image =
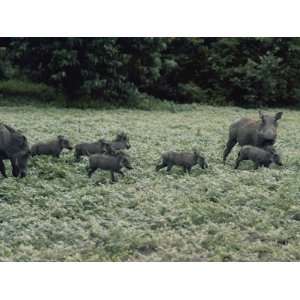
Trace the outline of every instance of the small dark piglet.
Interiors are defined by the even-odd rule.
[[[75,161],[78,162],[80,161],[81,156],[89,156],[93,154],[101,154],[107,152],[108,142],[107,142],[103,139],[101,139],[96,142],[88,143],[83,143],[75,145],[75,151],[74,155],[75,157]]]
[[[129,144],[129,139],[126,133],[122,132],[120,133],[118,133],[116,137],[113,141],[106,141],[106,142],[109,146],[109,148],[107,149],[110,154],[120,150],[126,149],[130,149],[131,147],[130,142]]]
[[[127,169],[132,169],[132,167],[129,161],[127,156],[121,153],[119,153],[119,154],[115,156],[104,154],[94,154],[89,157],[89,165],[87,169],[88,171],[88,176],[91,177],[94,172],[98,169],[109,171],[111,172],[111,178],[112,182],[113,182],[117,181],[114,175],[115,172],[120,174],[124,177],[124,173],[120,170],[124,167]]]
[[[63,149],[73,150],[72,149],[72,147],[69,141],[66,137],[59,135],[57,138],[44,143],[40,143],[34,144],[31,148],[31,152],[32,156],[39,155],[51,155],[55,157],[59,158],[60,155]]]
[[[192,152],[194,153],[186,152],[174,152],[170,151],[172,152],[167,152],[162,154],[161,159],[162,159],[162,163],[161,164],[156,166],[156,171],[158,171],[163,168],[167,167],[167,172],[171,171],[172,167],[175,165],[180,166],[183,168],[184,172],[186,172],[190,173],[193,166],[197,164],[203,169],[207,168],[208,166],[206,161],[204,157],[200,155],[197,151]]]
[[[243,146],[240,150],[236,161],[235,168],[236,170],[239,166],[241,161],[245,160],[249,160],[253,161],[255,165],[255,169],[262,166],[269,167],[271,163],[274,163],[280,166],[282,166],[281,160],[279,155],[276,152],[273,146],[269,146],[264,148],[259,148],[254,146],[248,145],[247,146]]]

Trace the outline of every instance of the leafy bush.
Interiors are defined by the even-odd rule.
[[[2,94],[6,96],[19,96],[30,97],[46,101],[52,101],[56,100],[56,94],[54,88],[52,88],[42,83],[38,84],[36,83],[28,82],[17,80],[9,80],[5,81],[0,81],[0,94]]]
[[[160,99],[164,99],[180,103],[200,102],[219,105],[232,104],[243,106],[282,106],[299,104],[300,69],[300,38],[13,38],[5,40],[5,52],[10,61],[0,64],[0,78],[16,79],[16,75],[7,72],[9,64],[20,71],[22,75],[35,82],[42,82],[53,87],[67,95],[68,106],[87,106],[87,103],[79,104],[84,99],[93,99],[90,103],[110,103],[115,106],[145,106],[144,94]]]
[[[178,89],[179,97],[181,97],[184,99],[186,99],[185,102],[196,103],[208,103],[210,99],[209,97],[208,90],[205,90],[193,83],[189,83],[185,84],[180,84],[178,85]]]
[[[5,80],[14,76],[15,74],[15,70],[12,66],[7,54],[6,48],[4,47],[0,47],[0,80]]]
[[[158,72],[153,67],[154,63],[159,63],[152,55],[153,50],[156,46],[156,39],[144,39],[138,45],[148,44],[151,50],[149,60],[143,61],[144,58],[138,59],[138,54],[144,51],[133,44],[129,47],[126,43],[126,39],[108,38],[43,38],[27,39],[13,39],[11,43],[12,47],[12,58],[15,63],[22,66],[23,70],[28,77],[33,80],[50,84],[65,92],[71,104],[84,95],[88,95],[96,99],[100,102],[112,102],[118,104],[122,103],[126,104],[130,96],[137,88],[134,82],[128,80],[129,76],[133,78],[135,73],[141,84],[151,75],[153,77],[158,76]],[[125,48],[135,53],[137,54],[133,56],[126,52]],[[132,72],[128,75],[129,70]]]
[[[175,38],[169,40],[167,55],[168,59],[174,60],[177,67],[170,70],[162,70],[163,78],[154,93],[158,96],[162,93],[165,99],[171,99],[180,102],[198,101],[205,98],[212,104],[232,103],[240,106],[295,105],[299,103],[298,88],[300,84],[300,40],[296,38]]]

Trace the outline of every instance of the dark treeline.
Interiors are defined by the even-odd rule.
[[[65,94],[70,104],[88,97],[96,101],[127,105],[133,105],[147,97],[170,100],[180,103],[188,103],[231,104],[243,106],[280,106],[297,105],[300,94],[300,38],[295,38],[0,38],[0,80],[19,79],[46,84]]]

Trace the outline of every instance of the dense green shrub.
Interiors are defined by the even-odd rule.
[[[213,51],[209,59],[211,63],[211,68],[215,75],[212,78],[212,85],[221,90],[227,99],[232,99],[235,104],[245,106],[249,105],[253,106],[262,105],[278,105],[297,104],[298,100],[294,90],[300,85],[299,76],[299,61],[300,55],[299,48],[297,47],[298,39],[280,38],[224,38],[216,40],[212,46]]]
[[[19,96],[30,97],[46,101],[52,101],[56,100],[56,96],[57,96],[54,88],[50,87],[45,84],[41,83],[40,84],[36,83],[29,82],[16,80],[9,80],[5,81],[0,81],[0,94],[2,94],[6,96]]]
[[[27,39],[12,39],[11,46],[12,60],[18,65],[22,66],[24,72],[31,80],[35,81],[44,82],[64,91],[69,96],[70,102],[83,98],[82,95],[88,95],[102,102],[112,102],[118,104],[122,103],[127,104],[132,95],[139,93],[139,89],[144,92],[147,92],[147,88],[157,81],[160,76],[161,60],[160,61],[161,52],[167,48],[165,39],[151,38],[58,38],[43,38]]]
[[[7,54],[7,51],[5,47],[1,47],[1,43],[0,46],[0,80],[5,80],[14,76],[15,75],[15,71],[11,64],[10,60]]]
[[[129,82],[126,75],[127,70],[124,68],[124,64],[127,59],[125,54],[121,53],[116,38],[35,38],[33,39],[28,38],[24,39],[13,39],[11,43],[12,47],[12,58],[14,62],[22,67],[24,72],[31,80],[35,81],[44,82],[62,90],[68,97],[70,103],[79,99],[84,95],[89,95],[102,101],[119,102],[126,102],[129,94],[135,89],[134,85]]]
[[[160,84],[153,88],[153,94],[180,102],[208,101],[213,104],[232,103],[243,106],[280,105],[294,105],[299,103],[300,69],[300,51],[298,38],[169,38],[168,49],[164,55],[172,63],[173,69],[167,67],[161,71],[163,75],[160,80]]]
[[[76,106],[84,99],[93,99],[92,102],[141,107],[145,106],[147,96],[183,103],[233,104],[243,106],[273,106],[298,105],[300,94],[300,38],[295,38],[13,38],[0,40],[0,44],[9,55],[10,61],[0,60],[0,80],[19,77],[6,71],[10,65],[19,70],[21,75],[34,82],[42,82],[66,93],[69,105]],[[86,102],[78,106],[87,106]]]

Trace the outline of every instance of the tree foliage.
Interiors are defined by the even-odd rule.
[[[300,94],[300,38],[295,38],[13,38],[4,40],[5,48],[9,54],[9,60],[23,74],[32,81],[51,85],[67,94],[70,102],[81,101],[83,94],[92,97],[97,101],[101,101],[125,104],[138,100],[141,93],[161,99],[171,100],[182,103],[189,103],[193,102],[219,104],[230,103],[243,106],[278,105],[297,105]],[[5,73],[5,65],[2,60],[0,67],[0,79],[11,77]]]

